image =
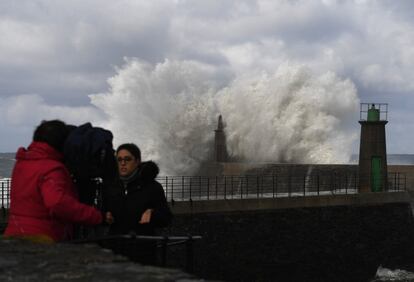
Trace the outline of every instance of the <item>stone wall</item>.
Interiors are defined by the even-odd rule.
[[[368,204],[357,205],[275,209],[271,210],[245,210],[222,212],[180,213],[176,215],[174,223],[169,232],[176,234],[191,234],[204,236],[202,240],[196,243],[195,275],[210,279],[221,279],[229,281],[367,281],[374,276],[379,265],[390,268],[403,267],[407,269],[414,260],[412,240],[414,233],[412,212],[409,202],[396,203]]]

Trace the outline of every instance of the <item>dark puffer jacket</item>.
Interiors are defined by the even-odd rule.
[[[138,172],[133,180],[125,187],[122,181],[118,177],[108,185],[104,186],[104,210],[112,213],[115,222],[110,226],[110,234],[126,234],[130,232],[134,232],[138,235],[155,235],[155,228],[161,227],[165,227],[172,221],[172,214],[167,203],[162,185],[154,179],[159,171],[158,167],[154,162],[150,161],[141,163]],[[147,224],[139,224],[142,214],[148,209],[153,209],[150,222]]]

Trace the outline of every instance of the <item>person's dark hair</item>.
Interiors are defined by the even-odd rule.
[[[69,133],[69,129],[65,123],[59,120],[51,120],[49,121],[42,121],[40,125],[35,129],[33,137],[33,141],[41,142],[45,142],[60,152],[63,152],[64,143]]]
[[[116,151],[116,153],[117,155],[120,150],[126,150],[130,152],[137,160],[141,161],[141,152],[137,145],[136,145],[132,143],[126,143],[119,146]]]

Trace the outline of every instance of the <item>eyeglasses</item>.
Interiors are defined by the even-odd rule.
[[[134,159],[131,157],[127,157],[121,158],[123,157],[118,157],[117,160],[118,163],[122,163],[124,161],[126,163],[130,162]]]

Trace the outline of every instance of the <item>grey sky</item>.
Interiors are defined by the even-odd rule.
[[[17,147],[28,144],[34,127],[41,119],[59,118],[71,123],[78,124],[88,121],[103,123],[110,118],[102,110],[91,104],[89,94],[108,92],[110,87],[107,81],[125,64],[125,58],[136,58],[152,65],[169,60],[190,60],[210,65],[214,72],[212,76],[218,88],[227,86],[234,77],[252,72],[271,71],[286,62],[305,64],[316,73],[334,72],[342,79],[348,79],[355,84],[361,102],[389,103],[389,123],[387,127],[388,152],[393,153],[414,153],[411,146],[414,129],[413,121],[414,96],[414,2],[409,0],[403,1],[323,0],[319,1],[299,0],[261,1],[219,0],[197,1],[175,0],[130,1],[84,0],[61,1],[45,0],[5,0],[0,2],[0,108],[1,152],[15,151]],[[358,115],[348,125],[358,132]]]

